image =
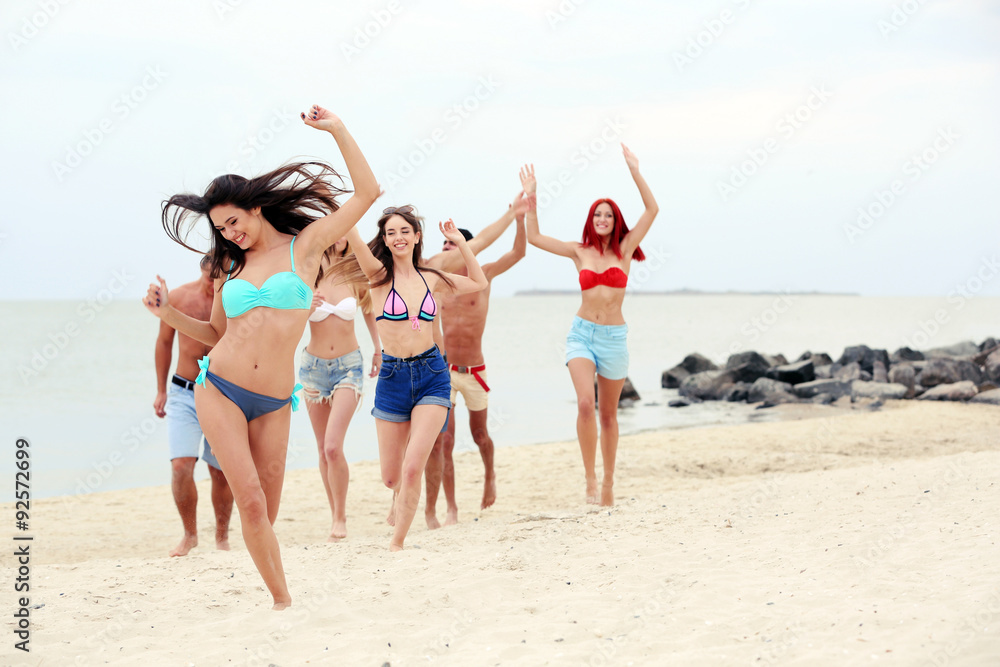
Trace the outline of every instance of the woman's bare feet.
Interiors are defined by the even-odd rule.
[[[341,520],[334,520],[333,525],[327,542],[338,542],[347,537],[346,519]]]
[[[429,530],[437,529],[441,527],[440,521],[436,518],[436,513],[425,513],[425,519]]]
[[[216,549],[218,550],[229,551],[230,549],[228,538],[218,539],[217,537],[216,542]]]
[[[446,513],[445,526],[456,525],[458,522],[457,507],[449,507]]]
[[[198,545],[197,535],[188,535],[186,534],[177,546],[170,552],[170,556],[173,557],[184,556],[188,554],[191,549]]]
[[[274,600],[274,604],[272,610],[278,611],[283,610],[291,606],[291,599],[289,596],[288,598],[280,601],[276,598]]]
[[[589,504],[598,504],[599,498],[596,477],[592,478],[586,478],[586,502]]]
[[[613,482],[606,481],[602,483],[601,504],[603,506],[610,506],[614,505]]]
[[[395,526],[395,508],[396,494],[394,491],[392,503],[386,521],[389,526]]]

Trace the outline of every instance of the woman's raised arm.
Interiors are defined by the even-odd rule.
[[[303,262],[315,263],[318,272],[318,260],[324,251],[345,235],[361,218],[380,194],[379,186],[371,169],[360,149],[340,118],[331,112],[317,105],[313,105],[308,112],[300,114],[306,125],[330,133],[336,141],[347,166],[354,190],[352,196],[335,211],[314,221],[299,233],[299,245],[296,249]]]
[[[537,183],[535,178],[533,165],[525,165],[520,172],[520,178],[528,203],[525,219],[528,242],[541,249],[557,255],[575,259],[576,255],[577,244],[558,240],[540,233],[537,215],[536,196]]]
[[[624,256],[631,256],[632,252],[637,248],[649,230],[658,212],[658,206],[647,183],[639,171],[637,158],[622,142],[623,154],[633,179],[639,190],[645,209],[636,224],[623,239],[621,246]]]

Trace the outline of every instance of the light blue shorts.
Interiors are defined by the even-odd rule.
[[[360,349],[332,359],[316,357],[303,349],[300,358],[299,378],[304,390],[303,394],[308,402],[331,402],[335,390],[342,388],[353,389],[357,397],[361,398],[364,379],[364,361]]]
[[[212,467],[221,470],[220,466],[201,430],[196,414],[193,389],[186,389],[170,382],[165,408],[166,414],[170,459],[189,457],[198,458],[204,440],[204,448],[201,458]]]
[[[576,316],[567,337],[566,350],[566,363],[575,358],[583,358],[591,360],[595,364],[597,374],[611,380],[626,379],[628,369],[629,357],[627,347],[628,325],[599,325]]]

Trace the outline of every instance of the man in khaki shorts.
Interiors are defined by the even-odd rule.
[[[451,400],[454,407],[458,393],[462,395],[469,413],[471,433],[482,457],[485,468],[485,480],[481,508],[489,508],[495,501],[497,492],[493,460],[494,446],[487,429],[488,403],[489,390],[482,348],[482,339],[486,323],[489,303],[490,287],[480,292],[456,296],[438,295],[438,303],[444,343],[450,370],[452,389]],[[426,471],[426,520],[430,529],[441,526],[436,517],[436,502],[440,483],[444,490],[447,503],[446,525],[457,523],[457,509],[453,458],[455,427],[455,421],[453,413],[447,423],[447,432],[440,437],[428,461]],[[517,217],[516,233],[513,248],[495,262],[481,265],[489,282],[510,268],[525,256],[526,238],[521,198],[507,214]],[[445,240],[443,252],[436,256],[449,255],[456,246]],[[465,276],[465,267],[455,267],[455,272]],[[473,235],[463,228],[462,232],[468,241]]]

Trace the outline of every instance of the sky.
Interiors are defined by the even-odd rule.
[[[161,202],[176,192],[202,192],[211,179],[226,172],[255,176],[294,159],[319,158],[344,169],[333,138],[303,125],[297,114],[317,102],[341,116],[387,192],[359,224],[364,237],[374,236],[376,210],[413,203],[429,223],[427,248],[441,247],[436,222],[450,218],[474,232],[500,216],[519,190],[518,168],[533,162],[539,179],[539,220],[543,233],[565,240],[578,240],[591,202],[611,196],[633,224],[643,207],[618,145],[624,141],[635,154],[661,210],[642,246],[650,258],[636,290],[842,291],[872,296],[1000,295],[997,254],[1000,165],[1000,4],[986,1],[848,0],[724,0],[708,2],[571,0],[310,2],[211,0],[151,4],[108,0],[6,0],[0,9],[0,55],[3,210],[0,219],[0,299],[87,299],[103,293],[136,300],[159,272],[171,286],[196,278],[198,256],[167,239],[160,222]],[[573,263],[530,247],[526,259],[494,283],[494,296],[534,289],[576,289]],[[480,257],[493,260],[513,243],[511,230]]]

